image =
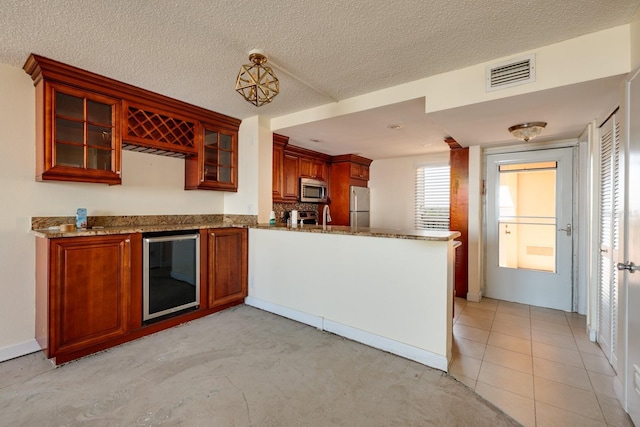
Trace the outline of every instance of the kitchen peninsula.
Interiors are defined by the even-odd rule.
[[[339,226],[305,226],[297,228],[263,225],[249,227],[249,294],[245,303],[419,362],[446,372],[451,356],[453,276],[455,238],[461,234],[455,231],[415,230],[405,231]]]

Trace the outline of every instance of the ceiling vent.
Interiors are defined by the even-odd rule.
[[[502,89],[518,85],[530,83],[535,81],[535,54],[505,62],[488,66],[486,70],[486,91],[492,91]]]

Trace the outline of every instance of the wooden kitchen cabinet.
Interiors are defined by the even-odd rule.
[[[207,259],[208,307],[213,308],[235,302],[243,302],[247,295],[248,265],[247,252],[248,236],[247,229],[241,228],[221,228],[208,230],[208,242]]]
[[[331,201],[330,205],[330,209],[332,220],[331,225],[350,226],[350,186],[367,187],[369,176],[369,166],[372,160],[355,155],[346,155],[334,156],[330,165],[329,196]]]
[[[184,311],[152,323],[143,323],[143,239],[140,233],[98,236],[36,238],[36,339],[46,356],[58,364],[67,362],[213,313],[244,302],[247,292],[248,270],[248,230],[244,228],[226,228],[200,229],[200,305],[197,309]]]
[[[273,141],[272,176],[272,200],[275,202],[279,202],[283,200],[284,160],[284,148],[287,143],[288,138],[284,136],[276,134],[273,134]]]
[[[121,184],[121,159],[120,116],[121,102],[117,99],[57,83],[50,83],[43,80],[36,85],[37,108],[36,117],[36,177],[38,181],[52,180],[117,184]]]
[[[310,178],[325,181],[327,181],[329,176],[329,161],[331,157],[325,154],[299,147],[288,145],[288,137],[273,133],[273,176],[272,196],[273,202],[281,202],[290,203],[298,201],[299,195],[299,182],[300,178]]]
[[[40,56],[31,54],[22,68],[31,76],[36,88],[36,179],[114,184],[121,184],[121,154],[123,149],[186,159],[185,164],[185,189],[237,191],[238,143],[236,138],[241,120],[230,117]]]
[[[123,134],[122,138],[125,142],[122,148],[149,153],[156,153],[178,157],[197,155],[198,151],[196,136],[196,119],[164,110],[158,105],[148,106],[135,101],[123,100]]]
[[[194,157],[186,157],[185,162],[185,189],[205,189],[237,192],[238,187],[237,181],[238,171],[238,139],[237,130],[229,129],[209,123],[200,123],[198,127],[198,155]]]
[[[283,195],[282,200],[286,202],[295,202],[298,200],[299,192],[299,180],[300,176],[299,171],[299,156],[285,152],[283,159]]]
[[[129,328],[132,256],[131,245],[131,235],[112,235],[85,237],[48,239],[37,238],[37,262],[36,281],[37,285],[36,338],[48,357],[56,359],[57,364],[112,346],[111,342],[125,335]]]
[[[327,166],[326,162],[317,159],[306,157],[300,157],[299,168],[300,166],[300,177],[316,179],[317,180],[327,180]]]
[[[350,162],[350,178],[360,179],[368,181],[369,179],[369,165],[354,162]]]

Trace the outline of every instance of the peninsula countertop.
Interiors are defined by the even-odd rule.
[[[458,231],[438,230],[420,230],[414,229],[406,230],[386,229],[363,227],[340,226],[328,225],[326,227],[321,225],[310,225],[306,224],[301,226],[293,227],[280,224],[278,225],[259,224],[250,226],[250,228],[265,229],[280,231],[335,234],[380,237],[402,239],[437,241],[449,241],[458,237],[462,234]]]

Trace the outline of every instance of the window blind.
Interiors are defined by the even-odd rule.
[[[426,166],[417,168],[415,180],[415,225],[416,229],[443,229],[448,230],[450,222],[450,166]]]

